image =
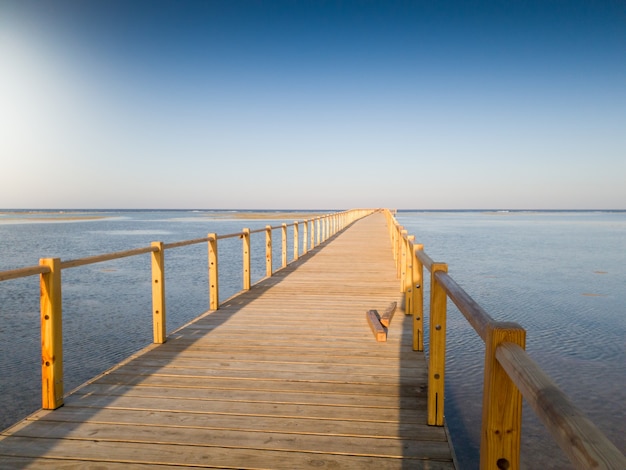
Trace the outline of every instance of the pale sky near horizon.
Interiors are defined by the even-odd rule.
[[[429,209],[626,209],[626,4],[622,1],[361,1],[241,1],[3,0],[0,4],[0,208],[222,208],[327,209],[357,207],[380,207]]]

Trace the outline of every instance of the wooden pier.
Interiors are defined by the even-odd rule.
[[[164,344],[155,344],[65,397],[63,406],[55,410],[41,410],[0,435],[0,468],[144,468],[152,465],[161,468],[197,467],[243,469],[288,469],[325,468],[358,469],[454,469],[452,451],[444,427],[427,425],[427,368],[423,353],[412,350],[413,320],[403,312],[405,294],[401,292],[386,219],[380,212],[363,219],[264,280],[170,336]],[[399,306],[388,329],[386,341],[376,341],[365,314],[374,309],[383,312],[394,301]]]

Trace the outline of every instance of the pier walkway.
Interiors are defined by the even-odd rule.
[[[423,353],[412,351],[411,317],[403,314],[400,287],[385,218],[380,212],[360,220],[278,272],[168,337],[165,344],[153,345],[65,397],[65,406],[53,411],[41,410],[0,435],[0,468],[170,468],[193,467],[252,469],[452,469],[452,453],[443,427],[426,426],[426,364]],[[376,342],[364,314],[372,308],[381,312],[393,301],[399,303],[385,342]]]

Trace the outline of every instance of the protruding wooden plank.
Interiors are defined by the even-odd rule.
[[[378,342],[385,342],[387,339],[387,331],[385,327],[381,323],[379,313],[375,310],[369,310],[366,314],[366,318],[375,337]]]
[[[383,326],[388,327],[389,327],[392,318],[395,312],[397,306],[397,302],[391,302],[389,306],[386,309],[383,314],[380,318],[380,322]]]

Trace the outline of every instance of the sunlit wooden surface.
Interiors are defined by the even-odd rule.
[[[423,353],[412,351],[412,320],[403,312],[403,300],[384,216],[378,213],[359,221],[324,245],[301,255],[300,259],[169,337],[164,345],[154,345],[66,397],[64,407],[54,411],[39,411],[0,436],[0,468],[141,468],[158,464],[160,468],[198,467],[260,469],[336,468],[341,469],[451,469],[453,464],[444,428],[426,425],[426,366]],[[384,342],[377,342],[367,322],[366,312],[374,308],[383,313],[392,301],[399,303]]]

